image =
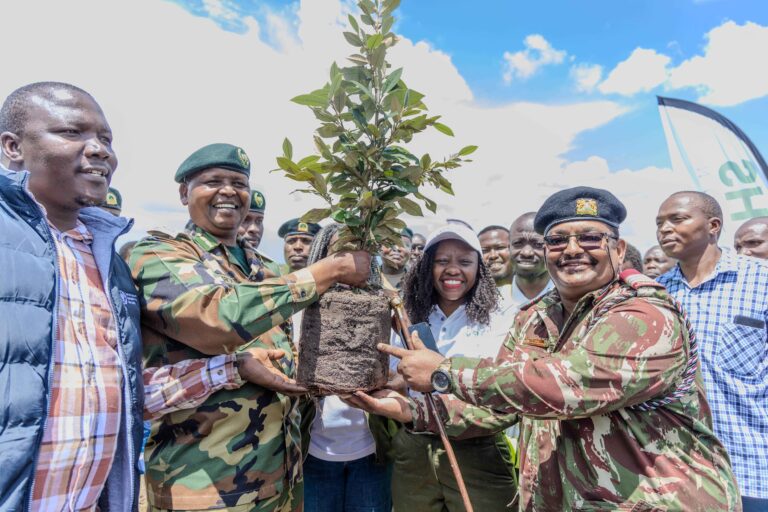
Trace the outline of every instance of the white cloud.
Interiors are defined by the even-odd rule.
[[[562,63],[567,53],[564,51],[553,48],[549,42],[542,36],[538,34],[531,34],[526,37],[524,41],[525,49],[514,53],[506,52],[503,55],[505,62],[503,77],[504,82],[509,84],[515,79],[525,80],[534,75],[541,67],[552,64],[558,64]]]
[[[599,84],[598,90],[605,94],[613,93],[630,96],[640,92],[647,92],[659,86],[667,80],[669,72],[668,67],[671,61],[670,57],[658,53],[653,49],[636,48],[626,60],[619,63],[608,75],[605,81]]]
[[[331,60],[343,63],[350,48],[340,34],[349,4],[331,0],[303,0],[296,12],[298,24],[292,28],[276,19],[261,27],[252,17],[244,21],[251,29],[241,35],[221,30],[214,21],[190,15],[176,4],[146,0],[106,3],[96,0],[45,3],[46,17],[38,16],[42,4],[32,0],[4,6],[5,38],[14,41],[36,41],[15,48],[14,72],[0,74],[0,98],[22,84],[42,80],[60,80],[74,83],[91,92],[101,104],[113,128],[120,165],[112,183],[121,190],[125,204],[124,214],[136,218],[136,226],[128,238],[139,238],[145,230],[161,225],[180,230],[187,217],[172,176],[179,163],[192,151],[210,142],[229,142],[243,146],[251,157],[253,169],[251,184],[267,193],[266,232],[262,247],[269,254],[280,258],[282,245],[275,232],[282,222],[320,204],[302,194],[289,194],[296,186],[280,174],[271,172],[285,135],[293,141],[295,155],[312,154],[312,132],[318,124],[307,108],[290,103],[290,98],[318,87],[326,81]],[[440,204],[437,215],[407,220],[419,231],[427,232],[448,216],[464,218],[475,226],[510,223],[518,214],[537,208],[550,192],[574,183],[614,187],[613,176],[605,166],[583,167],[570,163],[562,156],[572,148],[579,133],[607,124],[626,111],[612,100],[553,105],[516,103],[494,106],[478,106],[469,87],[447,54],[425,43],[403,39],[391,53],[393,66],[405,66],[405,82],[427,95],[425,102],[457,133],[454,139],[435,132],[416,138],[412,147],[418,153],[428,151],[436,160],[470,143],[480,146],[473,163],[450,173],[456,194],[455,198],[430,189],[427,194]],[[657,205],[644,205],[638,200],[638,216],[652,219]],[[543,39],[532,38],[530,48],[552,49]],[[625,173],[633,184],[647,175]],[[261,37],[273,30],[270,46]],[[64,42],[69,50],[64,55],[57,50]]]
[[[768,48],[768,27],[749,22],[739,25],[731,20],[709,31],[706,37],[708,41],[703,54],[685,61],[672,70],[669,86],[673,88],[694,87],[700,91],[699,101],[713,105],[728,106],[764,96],[768,94],[768,68],[764,63],[765,53]]]
[[[570,71],[570,74],[576,85],[577,90],[581,92],[592,92],[601,80],[603,74],[603,70],[602,66],[595,64],[588,64],[584,63],[573,66]]]

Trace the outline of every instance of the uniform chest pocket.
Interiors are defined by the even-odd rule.
[[[723,325],[721,332],[721,343],[715,358],[717,365],[735,375],[746,377],[756,375],[764,364],[768,355],[768,343],[765,330],[730,322]]]

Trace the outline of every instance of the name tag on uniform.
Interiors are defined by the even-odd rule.
[[[548,341],[544,339],[538,338],[527,338],[523,341],[523,345],[527,345],[534,346],[540,348],[546,348],[548,344]]]

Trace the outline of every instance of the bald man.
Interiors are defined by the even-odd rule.
[[[700,362],[717,435],[727,448],[740,489],[745,511],[768,510],[768,412],[765,406],[765,398],[768,394],[768,328],[768,262],[738,255],[732,250],[717,246],[723,222],[722,208],[714,198],[702,192],[687,191],[673,194],[661,205],[656,220],[658,241],[665,253],[679,261],[678,265],[657,279],[689,314],[699,346]]]
[[[649,277],[656,278],[665,273],[674,267],[676,263],[676,260],[666,255],[659,245],[656,245],[647,250],[643,258],[643,273]]]
[[[739,227],[734,236],[734,247],[738,254],[764,259],[768,259],[768,216],[754,218],[747,221]]]

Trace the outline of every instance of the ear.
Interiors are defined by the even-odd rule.
[[[188,184],[184,182],[179,185],[179,194],[182,205],[187,206],[189,202],[188,199]]]
[[[715,237],[715,239],[718,239],[721,233],[722,229],[722,220],[715,217],[713,217],[708,219],[709,225],[709,231],[710,235]]]
[[[14,133],[7,131],[0,134],[0,159],[10,170],[20,170],[23,166],[23,158],[21,146],[21,137]]]
[[[616,250],[618,258],[618,263],[620,267],[623,262],[626,254],[626,250],[627,244],[625,240],[620,238],[616,244]]]

